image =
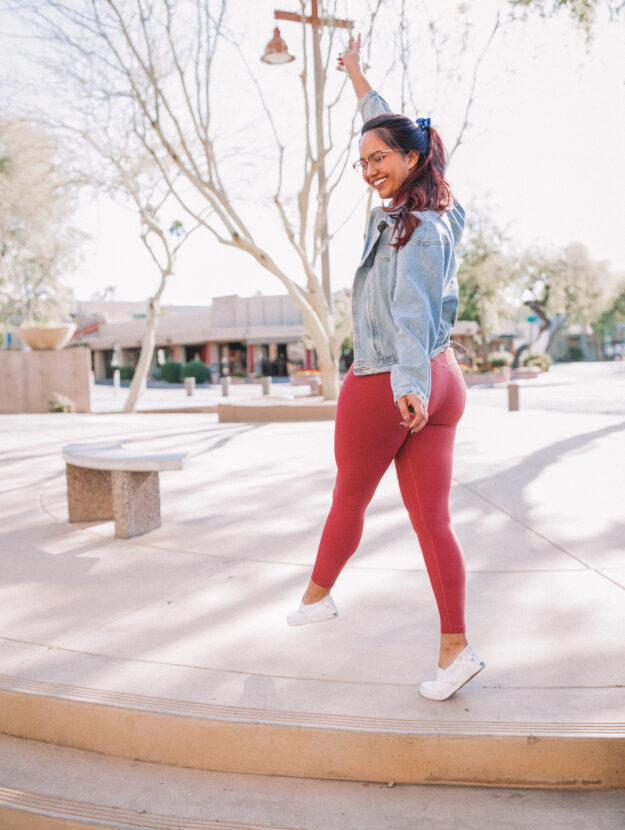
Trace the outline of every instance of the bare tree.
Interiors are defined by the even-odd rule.
[[[329,243],[329,234],[323,232],[328,202],[347,164],[353,126],[337,151],[331,128],[332,116],[338,97],[326,103],[323,88],[317,102],[312,99],[308,75],[310,60],[308,42],[304,39],[302,85],[305,119],[305,159],[303,180],[297,196],[297,218],[294,222],[284,191],[285,148],[258,83],[255,88],[275,140],[277,181],[273,201],[287,238],[299,260],[305,286],[298,283],[272,256],[270,240],[259,241],[225,177],[226,165],[218,152],[214,130],[215,116],[211,87],[217,45],[224,41],[236,46],[236,38],[225,29],[225,0],[213,4],[205,0],[115,2],[111,0],[92,0],[71,4],[49,0],[31,8],[35,18],[53,38],[66,79],[71,75],[83,92],[87,83],[90,88],[89,99],[96,105],[116,103],[131,121],[133,133],[153,162],[174,198],[193,221],[207,229],[219,243],[247,252],[261,266],[276,276],[302,311],[305,326],[317,352],[326,397],[335,398],[338,392],[338,365],[341,344],[351,325],[348,317],[341,327],[335,325],[333,310],[323,290],[319,264]],[[331,26],[325,39],[323,78],[337,46]],[[314,106],[322,106],[320,124],[325,126],[314,141]],[[322,162],[327,162],[328,177],[320,189],[317,173]],[[165,156],[176,170],[175,177],[164,163]]]
[[[83,129],[80,136],[93,152],[90,166],[82,171],[87,185],[131,205],[138,215],[140,227],[140,237],[159,273],[159,281],[156,291],[148,300],[148,307],[139,356],[124,408],[124,412],[133,412],[148,378],[155,347],[161,297],[170,279],[174,275],[177,255],[182,246],[199,226],[196,222],[189,230],[171,211],[173,198],[170,189],[161,173],[161,168],[168,170],[168,179],[175,182],[179,175],[168,156],[161,159],[159,168],[154,165],[152,155],[148,156],[132,131],[127,129],[125,134],[121,124],[113,134],[108,126],[103,129]]]

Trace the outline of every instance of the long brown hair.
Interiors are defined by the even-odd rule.
[[[447,155],[439,133],[431,126],[423,128],[405,116],[396,114],[381,114],[371,119],[364,124],[361,135],[373,130],[385,143],[389,148],[396,149],[406,153],[413,151],[420,153],[416,166],[408,175],[394,196],[392,207],[383,207],[385,212],[393,215],[397,220],[394,233],[394,241],[390,243],[393,247],[402,247],[407,243],[416,227],[420,225],[422,220],[414,211],[434,210],[440,213],[450,210],[455,202],[450,186],[444,177]],[[427,150],[423,152],[424,130],[427,134]]]

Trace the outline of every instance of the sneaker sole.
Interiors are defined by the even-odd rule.
[[[303,625],[326,621],[338,618],[338,612],[326,617],[312,619],[308,618],[300,619],[292,621],[287,618],[287,624],[293,627]]]
[[[437,696],[433,695],[425,694],[419,688],[419,692],[423,698],[439,701],[443,701],[448,699],[452,697],[458,691],[462,688],[476,676],[480,672],[487,666],[484,662],[473,674],[464,681],[450,693],[444,696]]]

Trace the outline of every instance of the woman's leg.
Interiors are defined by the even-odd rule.
[[[388,372],[356,377],[351,370],[345,380],[339,397],[335,429],[335,452],[337,472],[332,505],[322,535],[309,589],[304,596],[305,605],[317,601],[328,593],[347,561],[356,550],[361,538],[365,511],[383,475],[407,436],[407,430],[400,425],[401,417],[393,399]]]
[[[463,412],[466,395],[464,382],[452,352],[446,352],[432,360],[432,389],[430,399],[428,424],[418,433],[410,436],[400,450],[395,460],[402,497],[418,537],[436,600],[441,620],[441,668],[445,668],[466,645],[464,613],[465,595],[465,570],[463,553],[451,526],[449,510],[449,498],[452,476],[453,450],[457,422]]]

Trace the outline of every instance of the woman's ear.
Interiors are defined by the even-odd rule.
[[[420,157],[420,153],[416,151],[410,151],[408,154],[408,159],[409,169],[412,170],[415,168],[418,163]]]

